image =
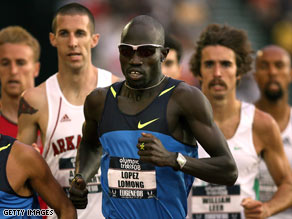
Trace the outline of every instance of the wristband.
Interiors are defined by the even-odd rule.
[[[187,161],[186,159],[181,153],[177,153],[177,157],[176,160],[180,167],[180,169],[182,169],[186,163]]]

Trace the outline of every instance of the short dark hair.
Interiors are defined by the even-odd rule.
[[[180,42],[172,35],[170,34],[166,34],[165,39],[165,44],[164,46],[170,49],[172,49],[176,51],[177,58],[178,62],[180,62],[182,55],[182,46]]]
[[[246,73],[251,70],[252,56],[252,48],[245,31],[238,29],[225,25],[213,24],[209,24],[206,28],[201,34],[198,41],[196,45],[195,52],[192,56],[190,60],[190,68],[192,72],[195,76],[201,75],[200,69],[201,65],[202,51],[206,46],[215,45],[220,45],[226,47],[230,49],[235,53],[236,59],[237,71],[237,75],[242,75]]]
[[[95,29],[95,20],[93,15],[89,10],[89,9],[82,5],[77,3],[69,3],[71,4],[67,4],[58,9],[53,18],[52,25],[52,31],[55,35],[56,31],[57,25],[57,16],[60,15],[87,15],[89,19],[90,23],[90,29],[91,33],[94,33]]]

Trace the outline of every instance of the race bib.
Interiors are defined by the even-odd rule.
[[[147,163],[142,163],[140,160],[136,159],[129,158],[111,157],[110,162],[108,173],[109,195],[114,198],[124,198],[147,199],[156,197],[157,192],[155,167],[151,164]]]
[[[240,205],[241,201],[240,190],[240,185],[228,186],[217,185],[210,184],[203,186],[194,186],[192,189],[192,218],[197,219],[241,219],[241,213],[242,209]]]

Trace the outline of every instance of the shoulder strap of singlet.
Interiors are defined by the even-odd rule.
[[[14,143],[16,139],[9,136],[3,135],[1,135],[0,144],[0,190],[3,191],[11,193],[14,193],[9,184],[7,180],[6,171],[6,167],[9,154]]]

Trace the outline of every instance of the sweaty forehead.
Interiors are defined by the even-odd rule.
[[[121,40],[122,43],[126,43],[135,45],[142,44],[158,44],[163,46],[164,44],[164,33],[162,33],[162,31],[158,29],[153,26],[144,24],[133,24],[135,25],[128,24],[124,29],[122,33]]]
[[[258,60],[262,61],[267,60],[274,60],[286,62],[290,62],[290,58],[288,53],[284,50],[282,48],[276,47],[269,47],[267,48],[262,50],[257,53],[257,56]]]
[[[233,50],[227,47],[218,45],[211,45],[203,48],[202,53],[202,61],[207,61],[211,60],[216,61],[214,60],[221,61],[227,61],[227,60],[235,62],[236,60],[235,54]]]
[[[60,30],[78,30],[76,29],[90,30],[90,22],[88,16],[80,14],[76,14],[70,15],[64,14],[66,15],[59,15],[57,16],[56,25],[56,32],[58,32]]]

